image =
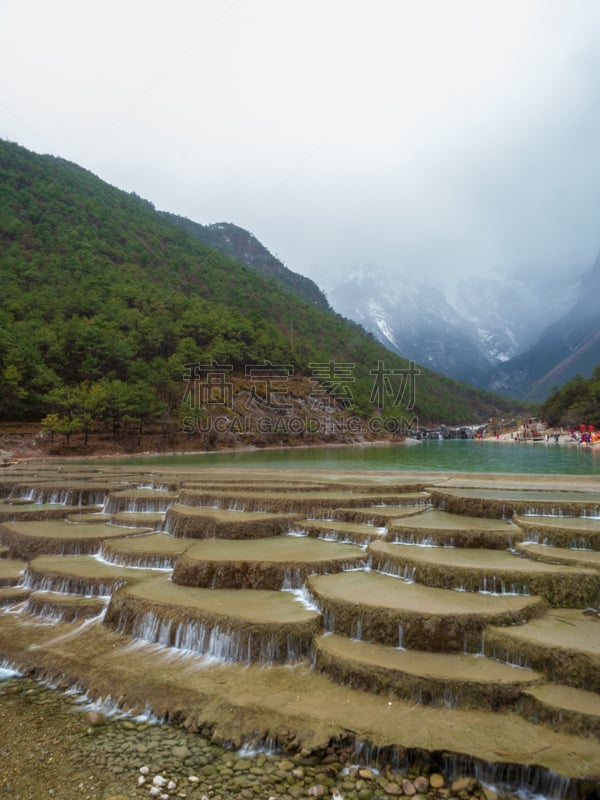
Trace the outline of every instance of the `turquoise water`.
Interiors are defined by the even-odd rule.
[[[291,448],[242,451],[222,451],[213,453],[109,459],[103,459],[100,463],[147,465],[198,466],[260,467],[282,469],[382,470],[484,472],[497,472],[501,473],[595,475],[600,473],[600,447],[540,443],[532,444],[490,441],[464,440],[427,440],[412,444],[408,444]]]

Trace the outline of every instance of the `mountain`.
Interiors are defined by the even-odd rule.
[[[588,378],[600,361],[600,310],[594,299],[600,296],[600,254],[592,267],[584,273],[579,282],[577,297],[571,308],[559,319],[546,327],[534,345],[490,372],[488,385],[491,389],[513,397],[521,397],[530,400],[544,399],[553,388],[560,386],[578,374]]]
[[[312,385],[315,395],[337,408],[351,396],[351,410],[362,417],[378,416],[376,380],[379,393],[391,388],[391,378],[402,381],[412,366],[376,342],[360,326],[283,288],[281,283],[206,245],[193,231],[159,212],[147,200],[112,187],[88,171],[60,158],[36,154],[0,139],[0,417],[5,420],[39,420],[45,415],[68,431],[75,420],[84,427],[102,419],[116,437],[121,426],[154,422],[177,424],[191,369],[220,364],[221,387],[245,393],[249,416],[251,401],[261,400],[252,384],[253,370],[270,368],[300,380],[288,393],[296,408],[310,414],[306,387]],[[422,368],[410,412],[424,421],[456,423],[507,413],[511,404]],[[386,413],[402,413],[393,396],[387,398]],[[272,375],[262,379],[277,394],[277,382]]]
[[[505,362],[531,347],[537,340],[544,328],[564,315],[576,301],[579,283],[579,275],[571,273],[564,277],[548,280],[546,275],[541,276],[524,272],[505,276],[490,278],[475,276],[460,281],[457,285],[453,304],[459,314],[473,326],[476,339],[484,349],[491,363],[496,364]],[[487,377],[482,382],[487,384]]]
[[[209,225],[204,225],[168,212],[160,212],[172,223],[180,226],[211,248],[244,265],[266,278],[271,279],[283,288],[317,308],[326,311],[331,310],[326,296],[312,280],[289,269],[278,259],[251,233],[233,224],[222,222]]]
[[[329,301],[336,311],[360,323],[381,342],[398,354],[450,377],[476,385],[480,375],[488,371],[492,362],[476,338],[474,327],[451,306],[438,288],[421,285],[405,277],[392,276],[380,267],[368,265],[355,273],[328,294]]]
[[[543,330],[558,320],[576,304],[579,283],[576,277],[563,280],[561,284],[524,273],[502,279],[472,277],[457,284],[454,300],[450,302],[440,288],[421,284],[405,276],[392,275],[378,266],[368,265],[357,271],[327,295],[331,305],[340,313],[360,323],[380,341],[395,352],[448,376],[485,389],[524,397],[523,388],[529,380],[517,358],[534,345]],[[509,378],[513,358],[523,381]],[[552,344],[548,356],[558,352]]]

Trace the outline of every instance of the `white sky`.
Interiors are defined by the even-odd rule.
[[[582,269],[591,264],[600,248],[600,1],[596,0],[169,0],[103,0],[0,0],[0,137],[77,162],[118,187],[139,193],[157,206],[203,223],[229,221],[248,229],[292,269],[314,278],[325,289],[335,284],[343,273],[367,262],[430,280],[450,281],[455,275],[522,269],[543,270],[547,277],[569,267]]]

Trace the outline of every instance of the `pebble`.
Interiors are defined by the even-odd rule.
[[[128,800],[152,797],[158,800],[233,800],[305,800],[309,798],[330,798],[334,800],[391,800],[395,797],[414,800],[502,800],[496,793],[485,789],[471,776],[462,776],[451,781],[439,773],[420,773],[415,770],[398,771],[379,765],[377,770],[369,766],[352,764],[353,753],[330,747],[317,754],[306,749],[293,755],[276,755],[266,752],[250,757],[242,757],[241,753],[223,749],[200,734],[192,734],[170,725],[153,726],[110,717],[95,726],[93,737],[85,737],[85,726],[80,731],[80,754],[82,763],[99,764],[107,776],[105,787],[94,787],[86,782],[79,787],[81,800],[100,796],[116,800]],[[83,726],[93,724],[86,712],[82,712]],[[59,796],[61,787],[55,786],[55,796]]]

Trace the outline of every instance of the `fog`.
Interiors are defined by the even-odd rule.
[[[227,221],[248,229],[290,268],[313,278],[326,290],[365,262],[450,287],[461,276],[532,271],[551,279],[570,269],[581,271],[593,262],[600,247],[598,213],[600,206],[600,5],[594,0],[418,0],[225,0],[80,3],[73,0],[0,0],[0,136],[37,151],[57,155],[82,165],[114,185],[149,199],[158,207],[204,223]]]

